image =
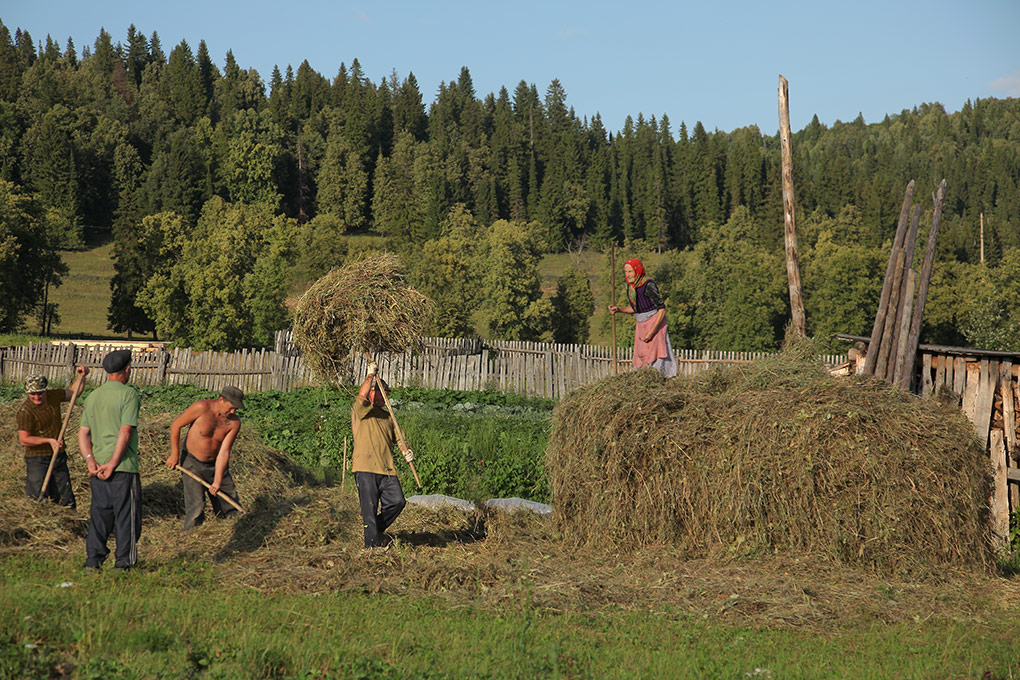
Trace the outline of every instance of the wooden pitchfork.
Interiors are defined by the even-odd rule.
[[[174,469],[178,470],[187,475],[204,486],[206,489],[211,491],[211,485],[206,482],[199,476],[177,464]],[[213,496],[216,498],[221,498],[225,500],[237,510],[242,513],[244,512],[241,506],[231,498],[228,494],[224,493],[222,494],[218,493]]]
[[[390,418],[393,424],[398,443],[402,449],[409,448],[404,434],[397,420],[392,406],[388,398],[386,391],[381,386],[379,382],[378,373],[373,376],[373,380],[376,390],[381,393],[389,413]],[[413,461],[409,461],[408,464],[412,472],[419,489],[423,489]],[[366,351],[365,356],[368,361],[372,361],[371,355]]]

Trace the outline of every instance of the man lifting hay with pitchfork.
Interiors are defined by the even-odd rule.
[[[365,548],[388,547],[392,540],[385,532],[404,508],[406,501],[394,467],[392,453],[394,442],[398,443],[408,465],[413,465],[413,453],[402,436],[398,437],[397,430],[390,412],[384,409],[388,404],[388,385],[381,379],[377,379],[378,365],[373,361],[368,364],[368,374],[361,386],[352,408],[352,428],[354,443],[352,470],[355,476],[363,520]]]
[[[48,381],[45,375],[32,375],[25,381],[26,400],[17,413],[18,442],[25,447],[26,477],[26,494],[31,498],[40,500],[47,496],[53,501],[72,508],[76,507],[65,450],[64,436],[74,404],[84,389],[84,380],[89,371],[84,365],[76,368],[77,378],[70,389],[47,389]],[[60,405],[63,400],[71,402],[61,426]]]
[[[296,307],[294,318],[294,338],[309,365],[324,379],[345,390],[352,384],[354,359],[360,355],[368,360],[367,375],[358,390],[352,410],[352,431],[354,439],[353,471],[356,478],[364,527],[365,548],[386,547],[391,542],[385,532],[405,506],[405,499],[394,469],[392,451],[394,443],[399,445],[420,489],[412,451],[408,447],[387,396],[388,388],[378,377],[378,367],[369,352],[401,352],[420,347],[424,324],[434,313],[434,303],[426,296],[406,285],[399,259],[394,254],[384,253],[346,264],[325,274],[307,290]]]

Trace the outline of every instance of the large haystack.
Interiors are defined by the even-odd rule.
[[[739,367],[716,370],[691,379],[664,380],[651,369],[611,377],[571,394],[557,406],[546,459],[556,515],[565,535],[587,546],[617,549],[658,544],[671,544],[691,556],[740,556],[778,552],[823,555],[844,564],[863,566],[885,572],[931,572],[946,566],[988,567],[993,561],[987,512],[990,483],[987,456],[976,440],[973,427],[957,409],[904,394],[883,381],[867,378],[833,378],[816,359],[810,343],[802,340],[772,358]]]

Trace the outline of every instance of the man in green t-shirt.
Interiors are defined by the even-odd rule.
[[[365,548],[387,547],[392,540],[384,533],[404,508],[406,501],[394,467],[392,449],[396,439],[395,430],[389,413],[385,409],[385,399],[373,383],[378,366],[372,361],[368,367],[368,376],[362,384],[352,407],[352,425],[354,448],[351,468],[355,476],[363,520]],[[413,452],[408,448],[402,448],[404,458],[409,464],[413,459]],[[388,390],[387,384],[380,380],[383,389]]]
[[[29,498],[38,499],[52,459],[53,465],[50,481],[46,489],[46,497],[62,505],[75,508],[76,502],[73,494],[64,443],[60,438],[62,423],[59,404],[81,394],[84,387],[84,377],[89,373],[85,366],[78,366],[76,380],[70,389],[47,389],[48,379],[42,375],[32,375],[25,382],[27,397],[16,415],[19,442],[25,449],[26,477],[26,493]]]
[[[89,467],[92,497],[86,547],[86,569],[97,570],[109,554],[107,543],[111,531],[116,535],[115,568],[128,569],[137,562],[136,544],[141,531],[141,489],[138,464],[138,444],[137,425],[140,402],[138,392],[129,385],[131,352],[127,349],[108,353],[102,362],[108,380],[90,395],[85,403],[79,435],[80,450]]]

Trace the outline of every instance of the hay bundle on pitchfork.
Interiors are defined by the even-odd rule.
[[[361,353],[371,360],[373,353],[420,350],[425,322],[432,317],[435,305],[431,299],[407,285],[399,258],[390,252],[350,262],[324,275],[309,288],[299,301],[294,314],[294,340],[308,363],[322,379],[344,389],[354,382],[352,358]],[[379,391],[384,395],[399,443],[405,447],[406,441],[384,390]],[[414,465],[409,463],[417,483],[421,487]]]

